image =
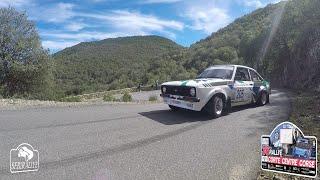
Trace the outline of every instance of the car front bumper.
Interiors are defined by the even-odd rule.
[[[199,105],[200,99],[196,97],[188,97],[180,96],[165,94],[160,94],[160,95],[163,99],[164,103],[166,103],[166,104],[182,108],[196,111],[200,111],[201,109],[201,107]]]

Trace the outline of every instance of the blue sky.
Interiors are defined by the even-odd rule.
[[[134,0],[73,0],[69,1],[55,0],[0,0],[0,7],[6,7],[11,6],[21,11],[26,11],[30,19],[35,21],[37,27],[44,47],[49,49],[53,52],[72,46],[80,42],[98,40],[117,37],[139,35],[158,35],[166,37],[182,45],[187,47],[191,44],[207,36],[228,24],[240,16],[247,14],[258,8],[263,7],[270,3],[276,3],[281,0]]]

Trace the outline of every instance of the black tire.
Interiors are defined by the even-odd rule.
[[[222,115],[226,115],[230,113],[232,108],[231,104],[231,100],[229,98],[226,102],[225,107],[224,105],[225,108],[223,110]]]
[[[268,102],[268,98],[269,100],[268,94],[264,91],[262,91],[257,101],[257,105],[259,106],[263,106],[267,104]]]
[[[169,105],[168,105],[171,110],[173,111],[177,111],[181,108],[175,106]]]
[[[251,107],[256,107],[257,105],[257,103],[254,98],[255,98],[253,95],[251,101],[249,105]]]
[[[224,108],[222,107],[224,107],[224,103],[223,99],[219,96],[215,96],[208,102],[207,113],[214,118],[217,118],[221,116]]]

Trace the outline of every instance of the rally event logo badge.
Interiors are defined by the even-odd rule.
[[[317,177],[317,141],[316,137],[312,136],[304,136],[303,132],[295,125],[289,122],[284,122],[276,126],[276,128],[272,131],[270,135],[263,135],[261,138],[261,166],[262,170],[270,171],[313,178]]]
[[[38,171],[39,167],[39,152],[33,148],[30,144],[26,143],[21,143],[17,148],[13,149],[10,150],[10,172],[13,173],[23,172],[34,171]]]

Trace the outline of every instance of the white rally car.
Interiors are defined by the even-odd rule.
[[[234,106],[254,103],[258,105],[264,105],[269,102],[269,95],[271,92],[270,84],[259,75],[256,70],[249,67],[238,65],[216,65],[208,68],[201,73],[195,80],[177,81],[166,82],[161,85],[161,96],[163,99],[164,103],[168,104],[171,109],[176,110],[182,108],[196,111],[200,111],[204,110],[214,117],[219,117],[225,109],[227,110]]]

